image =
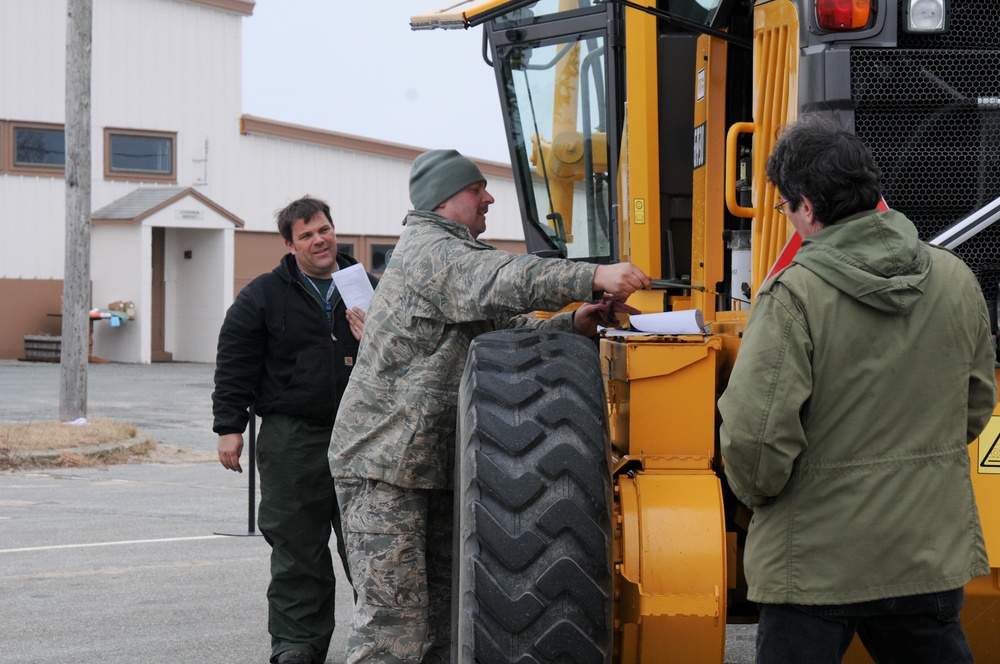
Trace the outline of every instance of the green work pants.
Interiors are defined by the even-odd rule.
[[[260,531],[271,546],[271,579],[267,593],[269,609],[268,628],[272,638],[272,663],[281,652],[294,649],[308,651],[320,662],[325,661],[335,624],[335,582],[330,545],[331,530],[336,533],[338,550],[346,572],[347,560],[340,520],[340,513],[329,468],[328,451],[332,427],[311,424],[299,418],[278,414],[268,414],[263,418],[256,450],[261,495],[258,520]]]

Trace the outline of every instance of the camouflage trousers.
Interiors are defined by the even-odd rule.
[[[379,481],[356,478],[337,478],[335,484],[342,513],[343,527],[350,571],[358,597],[347,641],[345,664],[447,663],[450,656],[450,635],[453,504],[453,491],[406,489]]]

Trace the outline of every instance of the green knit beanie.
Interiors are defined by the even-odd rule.
[[[414,210],[432,211],[449,198],[474,183],[486,181],[479,168],[469,159],[454,150],[432,150],[419,155],[413,162],[409,183],[410,198]]]

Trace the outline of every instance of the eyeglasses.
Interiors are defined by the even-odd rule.
[[[786,214],[784,207],[788,202],[786,199],[781,198],[779,203],[774,206],[774,208],[779,214],[784,215]]]

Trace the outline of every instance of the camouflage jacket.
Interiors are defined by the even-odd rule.
[[[466,226],[432,213],[411,211],[404,221],[405,227],[369,306],[358,360],[340,407],[331,442],[330,463],[333,477],[359,477],[383,481],[405,488],[451,488],[457,414],[457,395],[470,343],[479,334],[501,328],[532,326],[572,331],[572,316],[564,313],[545,321],[520,315],[534,310],[555,311],[573,302],[592,300],[595,265],[505,252],[474,239]]]

